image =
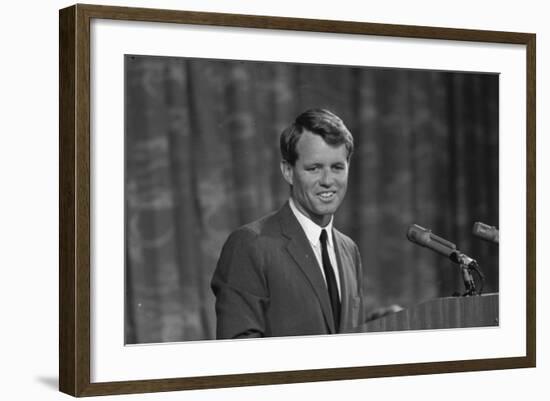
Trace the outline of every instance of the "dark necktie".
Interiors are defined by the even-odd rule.
[[[326,280],[331,304],[334,318],[335,328],[337,333],[339,329],[340,313],[340,302],[336,280],[333,267],[332,267],[329,256],[327,246],[327,233],[325,229],[323,229],[320,236],[320,239],[322,247],[322,256],[323,268],[325,275]]]

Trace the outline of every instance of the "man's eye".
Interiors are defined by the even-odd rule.
[[[307,171],[317,171],[319,169],[318,166],[314,166],[306,168]]]

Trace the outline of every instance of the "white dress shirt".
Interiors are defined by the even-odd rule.
[[[325,274],[323,269],[322,256],[322,247],[320,239],[321,232],[324,228],[327,232],[327,249],[336,280],[339,294],[341,299],[340,280],[336,256],[334,247],[332,231],[333,219],[333,215],[326,227],[319,226],[298,210],[292,198],[290,198],[289,201],[290,208],[304,231],[317,259],[320,270],[326,282]]]

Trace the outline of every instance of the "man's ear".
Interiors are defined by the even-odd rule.
[[[289,185],[293,185],[293,168],[290,164],[290,163],[285,160],[282,160],[280,164],[281,171],[283,176],[285,180]]]

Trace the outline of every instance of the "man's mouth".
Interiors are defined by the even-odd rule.
[[[326,192],[322,192],[318,193],[319,198],[323,201],[330,201],[335,197],[336,193],[335,191],[324,191]]]

